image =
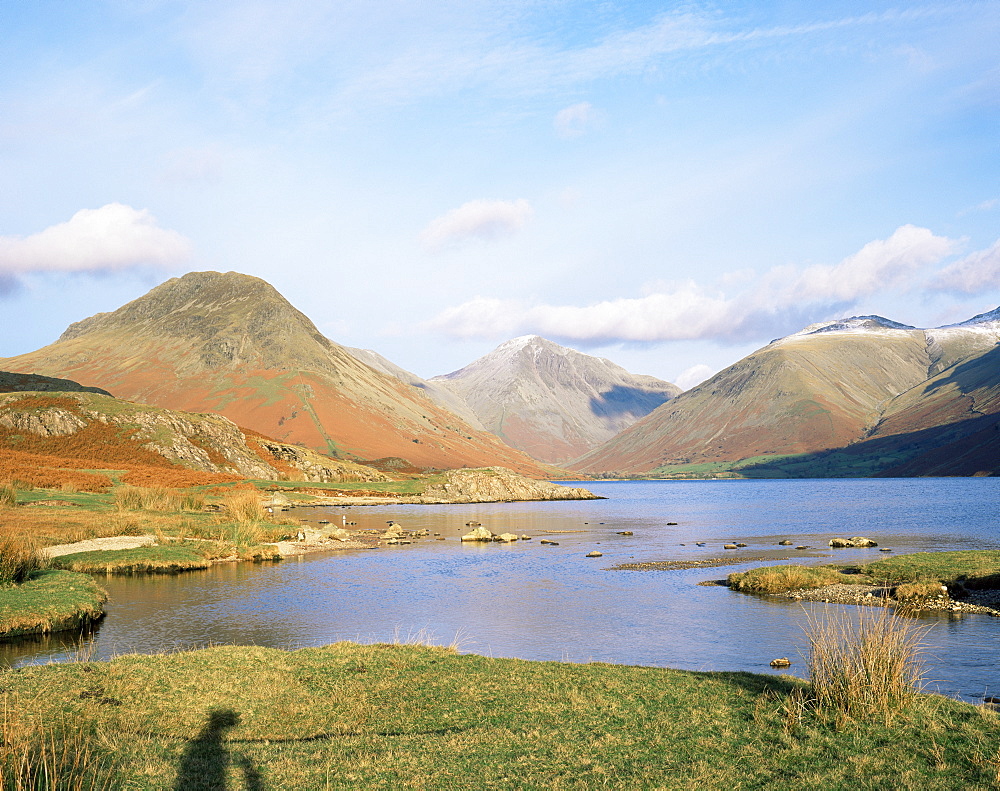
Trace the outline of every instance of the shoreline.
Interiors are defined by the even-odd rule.
[[[911,604],[900,602],[890,597],[892,586],[861,584],[850,584],[836,583],[820,588],[795,590],[777,594],[750,594],[769,598],[826,603],[893,607],[897,609],[918,612],[943,612],[957,614],[984,614],[1000,618],[1000,590],[971,591],[966,598],[958,600],[944,597]]]

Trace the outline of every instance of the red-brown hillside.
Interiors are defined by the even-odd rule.
[[[217,412],[241,425],[287,442],[299,443],[329,455],[360,459],[398,456],[420,467],[448,468],[499,465],[542,478],[547,473],[529,457],[509,447],[492,434],[477,431],[412,388],[365,365],[320,333],[312,322],[263,280],[237,273],[197,272],[167,281],[140,298],[111,313],[99,314],[70,326],[58,341],[37,351],[0,361],[0,369],[70,378],[85,385],[102,387],[122,398],[184,411]]]

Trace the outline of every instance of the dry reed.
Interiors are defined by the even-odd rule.
[[[5,697],[0,748],[0,787],[6,791],[52,791],[59,789],[78,791],[100,791],[121,788],[119,773],[112,755],[96,747],[93,740],[80,729],[59,728],[43,724],[34,718],[15,718]]]
[[[894,715],[911,702],[922,686],[923,674],[921,639],[925,631],[908,618],[889,607],[873,608],[863,607],[853,614],[841,609],[824,612],[821,617],[809,617],[806,629],[809,647],[807,662],[812,695],[817,709],[834,717],[838,724],[851,719],[878,717],[889,723]]]
[[[188,510],[197,511],[202,509],[204,505],[204,496],[200,494],[181,492],[163,487],[144,487],[124,485],[114,489],[114,501],[119,511],[134,511],[143,510],[170,513]]]
[[[5,508],[17,506],[17,489],[15,485],[11,483],[0,484],[0,508]]]
[[[19,584],[29,579],[34,572],[48,567],[48,560],[42,553],[34,540],[27,537],[11,535],[0,535],[0,584]]]
[[[233,490],[226,492],[222,499],[223,506],[232,519],[240,523],[252,523],[262,521],[265,515],[260,499],[255,490]]]

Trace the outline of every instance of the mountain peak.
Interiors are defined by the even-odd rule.
[[[863,315],[844,318],[832,322],[815,324],[802,331],[806,334],[816,334],[828,332],[855,332],[880,331],[888,329],[895,330],[911,330],[915,327],[890,320],[878,315]]]
[[[996,309],[977,315],[965,321],[956,324],[946,325],[946,327],[967,327],[987,324],[1000,323],[1000,307],[997,307]]]
[[[814,323],[796,332],[782,338],[775,339],[770,343],[775,343],[780,341],[801,339],[810,336],[828,333],[875,333],[898,330],[915,330],[915,327],[890,320],[878,315],[863,315],[843,318],[831,321]]]
[[[311,321],[292,306],[280,293],[264,280],[239,272],[193,272],[166,281],[139,298],[110,313],[101,313],[70,325],[58,340],[69,340],[95,331],[144,328],[166,335],[209,339],[235,324],[245,324],[249,334],[264,332],[269,325],[293,323],[312,334],[319,334]]]
[[[483,425],[510,444],[542,460],[557,463],[578,456],[604,441],[680,392],[676,386],[649,376],[634,375],[609,360],[573,350],[537,335],[525,335],[508,341],[461,369],[429,380],[447,388],[465,401]]]

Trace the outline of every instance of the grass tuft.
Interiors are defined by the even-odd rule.
[[[222,505],[233,520],[242,523],[253,523],[263,521],[265,514],[260,499],[256,491],[239,489],[227,491],[222,498]]]
[[[0,540],[0,585],[23,583],[32,577],[35,572],[47,568],[48,560],[42,553],[37,545],[31,538],[11,535],[1,535]]]
[[[12,483],[4,483],[0,485],[0,509],[9,508],[13,507],[17,505],[17,487]]]
[[[741,592],[749,593],[776,594],[795,590],[814,589],[842,581],[842,576],[838,571],[824,567],[806,567],[795,565],[781,565],[783,566],[762,567],[728,575],[728,582],[731,588]]]
[[[101,749],[82,729],[61,727],[41,723],[37,717],[18,717],[10,707],[4,707],[0,745],[0,787],[6,791],[46,791],[58,789],[71,789],[75,791],[101,791],[120,788],[121,784],[118,768],[110,751]]]
[[[136,511],[140,510],[173,513],[184,511],[200,511],[204,506],[204,495],[199,493],[181,492],[164,487],[146,487],[125,485],[114,489],[114,502],[120,511]]]
[[[878,718],[888,725],[894,716],[914,700],[920,690],[924,673],[920,640],[925,631],[891,608],[866,608],[850,613],[839,608],[818,618],[810,617],[807,625],[809,681],[817,710],[832,715],[838,724],[848,720]]]

